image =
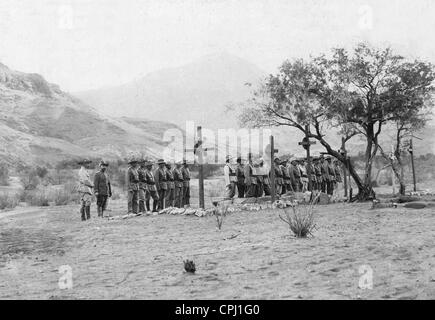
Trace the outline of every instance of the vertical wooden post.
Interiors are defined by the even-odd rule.
[[[199,207],[203,209],[205,208],[204,199],[204,182],[203,161],[203,156],[202,135],[202,127],[198,125],[197,130],[198,145],[200,149],[201,148],[198,153],[199,174]]]
[[[417,191],[416,184],[416,178],[414,162],[413,144],[412,136],[411,135],[410,142],[410,146],[409,151],[411,155],[412,174],[413,176],[413,187],[415,193]]]

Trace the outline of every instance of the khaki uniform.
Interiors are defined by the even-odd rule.
[[[79,171],[79,182],[78,191],[80,198],[80,207],[81,219],[84,220],[90,219],[90,209],[92,198],[92,193],[93,183],[91,182],[89,172],[83,165]]]
[[[165,201],[166,193],[168,188],[167,184],[167,180],[166,169],[164,168],[157,168],[154,174],[155,179],[159,197],[159,201],[158,210],[161,210],[165,208]]]
[[[174,206],[180,208],[182,207],[183,197],[183,183],[184,181],[182,172],[181,168],[174,168],[173,171],[174,182],[175,186],[174,199]]]
[[[144,212],[146,211],[145,206],[147,187],[145,174],[145,170],[142,166],[136,171],[138,171],[139,183],[138,198],[139,208],[139,212]]]
[[[183,167],[181,170],[183,178],[183,191],[182,204],[183,208],[185,205],[190,205],[190,171],[188,167],[187,166],[183,166]]]
[[[94,192],[96,196],[97,200],[97,208],[99,217],[104,215],[104,211],[107,207],[108,197],[111,197],[112,193],[110,180],[108,175],[107,172],[99,171],[94,175]]]
[[[167,189],[165,199],[166,205],[164,206],[169,207],[174,207],[175,193],[175,183],[172,169],[170,168],[166,168],[166,169]]]
[[[138,170],[135,168],[131,166],[130,165],[127,171],[127,179],[128,185],[127,183],[128,191],[128,213],[138,213],[138,209],[139,181],[139,177]]]
[[[145,199],[146,207],[147,211],[150,211],[150,199],[152,196],[153,200],[153,212],[157,212],[157,206],[159,201],[159,197],[153,172],[148,169],[144,169],[146,184],[146,190]]]

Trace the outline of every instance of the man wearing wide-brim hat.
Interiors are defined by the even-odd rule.
[[[167,188],[168,188],[167,183],[167,177],[165,165],[165,161],[163,159],[159,159],[157,162],[158,168],[155,170],[154,175],[159,198],[158,210],[161,210],[165,208],[165,199]]]
[[[183,180],[183,190],[182,203],[182,207],[190,206],[190,172],[188,164],[186,160],[184,159],[182,164],[183,164],[181,171],[182,172]]]
[[[159,197],[158,193],[155,179],[154,174],[152,168],[153,164],[151,161],[147,160],[144,164],[145,168],[145,176],[147,187],[145,195],[145,202],[147,211],[150,212],[150,200],[152,197],[153,201],[153,208],[152,212],[157,212],[157,208],[159,201]]]
[[[97,201],[97,211],[99,217],[103,217],[105,211],[107,207],[108,198],[112,196],[111,183],[107,171],[109,164],[102,159],[99,164],[100,169],[94,176],[94,193],[96,197]]]
[[[227,154],[226,159],[226,163],[224,167],[224,171],[225,189],[225,197],[228,198],[233,198],[235,194],[235,189],[237,180],[235,170],[231,167],[231,162],[233,158]]]
[[[94,186],[90,179],[90,175],[88,171],[89,165],[92,161],[88,159],[82,159],[77,163],[81,165],[79,172],[79,183],[78,190],[80,197],[80,208],[81,220],[84,221],[90,219],[90,209],[92,198],[92,190]]]
[[[127,170],[127,177],[128,199],[128,213],[132,213],[137,214],[138,212],[138,204],[139,182],[139,176],[137,168],[138,161],[136,157],[130,156],[127,162],[128,162],[129,166]]]

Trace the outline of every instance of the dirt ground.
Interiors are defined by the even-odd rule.
[[[413,210],[401,208],[370,210],[370,203],[362,204],[338,204],[316,207],[317,228],[312,239],[297,239],[290,236],[286,225],[279,219],[277,210],[232,213],[225,218],[222,231],[217,231],[214,217],[178,216],[144,216],[123,220],[97,219],[94,204],[92,211],[93,218],[87,222],[80,222],[77,206],[38,208],[18,208],[13,211],[0,213],[0,299],[336,299],[435,299],[435,254],[433,236],[435,225],[435,213],[429,209]],[[71,268],[72,289],[61,289],[59,283],[65,265]],[[192,275],[184,272],[183,259],[193,259],[198,271]],[[125,212],[125,204],[122,200],[111,202],[112,215]],[[372,289],[363,279],[371,274],[373,281]]]

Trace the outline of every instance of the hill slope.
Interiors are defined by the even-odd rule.
[[[96,90],[74,93],[79,97],[105,114],[115,116],[145,117],[149,119],[171,122],[183,127],[186,120],[192,120],[197,124],[212,129],[232,127],[236,126],[236,119],[230,118],[225,112],[227,103],[244,101],[251,92],[251,88],[245,83],[257,83],[265,74],[258,67],[242,59],[225,53],[205,56],[194,62],[178,68],[173,68],[151,73],[138,80],[124,85]]]
[[[163,133],[166,129],[175,127],[174,125],[162,122],[157,123],[139,118],[133,123],[100,115],[97,111],[73,96],[64,92],[56,85],[48,83],[43,77],[37,74],[28,74],[12,70],[0,63],[0,155],[1,159],[13,165],[20,161],[29,164],[37,162],[53,163],[62,159],[80,156],[99,156],[109,158],[117,158],[125,156],[129,151],[134,150],[146,153],[152,156],[157,156],[165,144],[161,142]]]

